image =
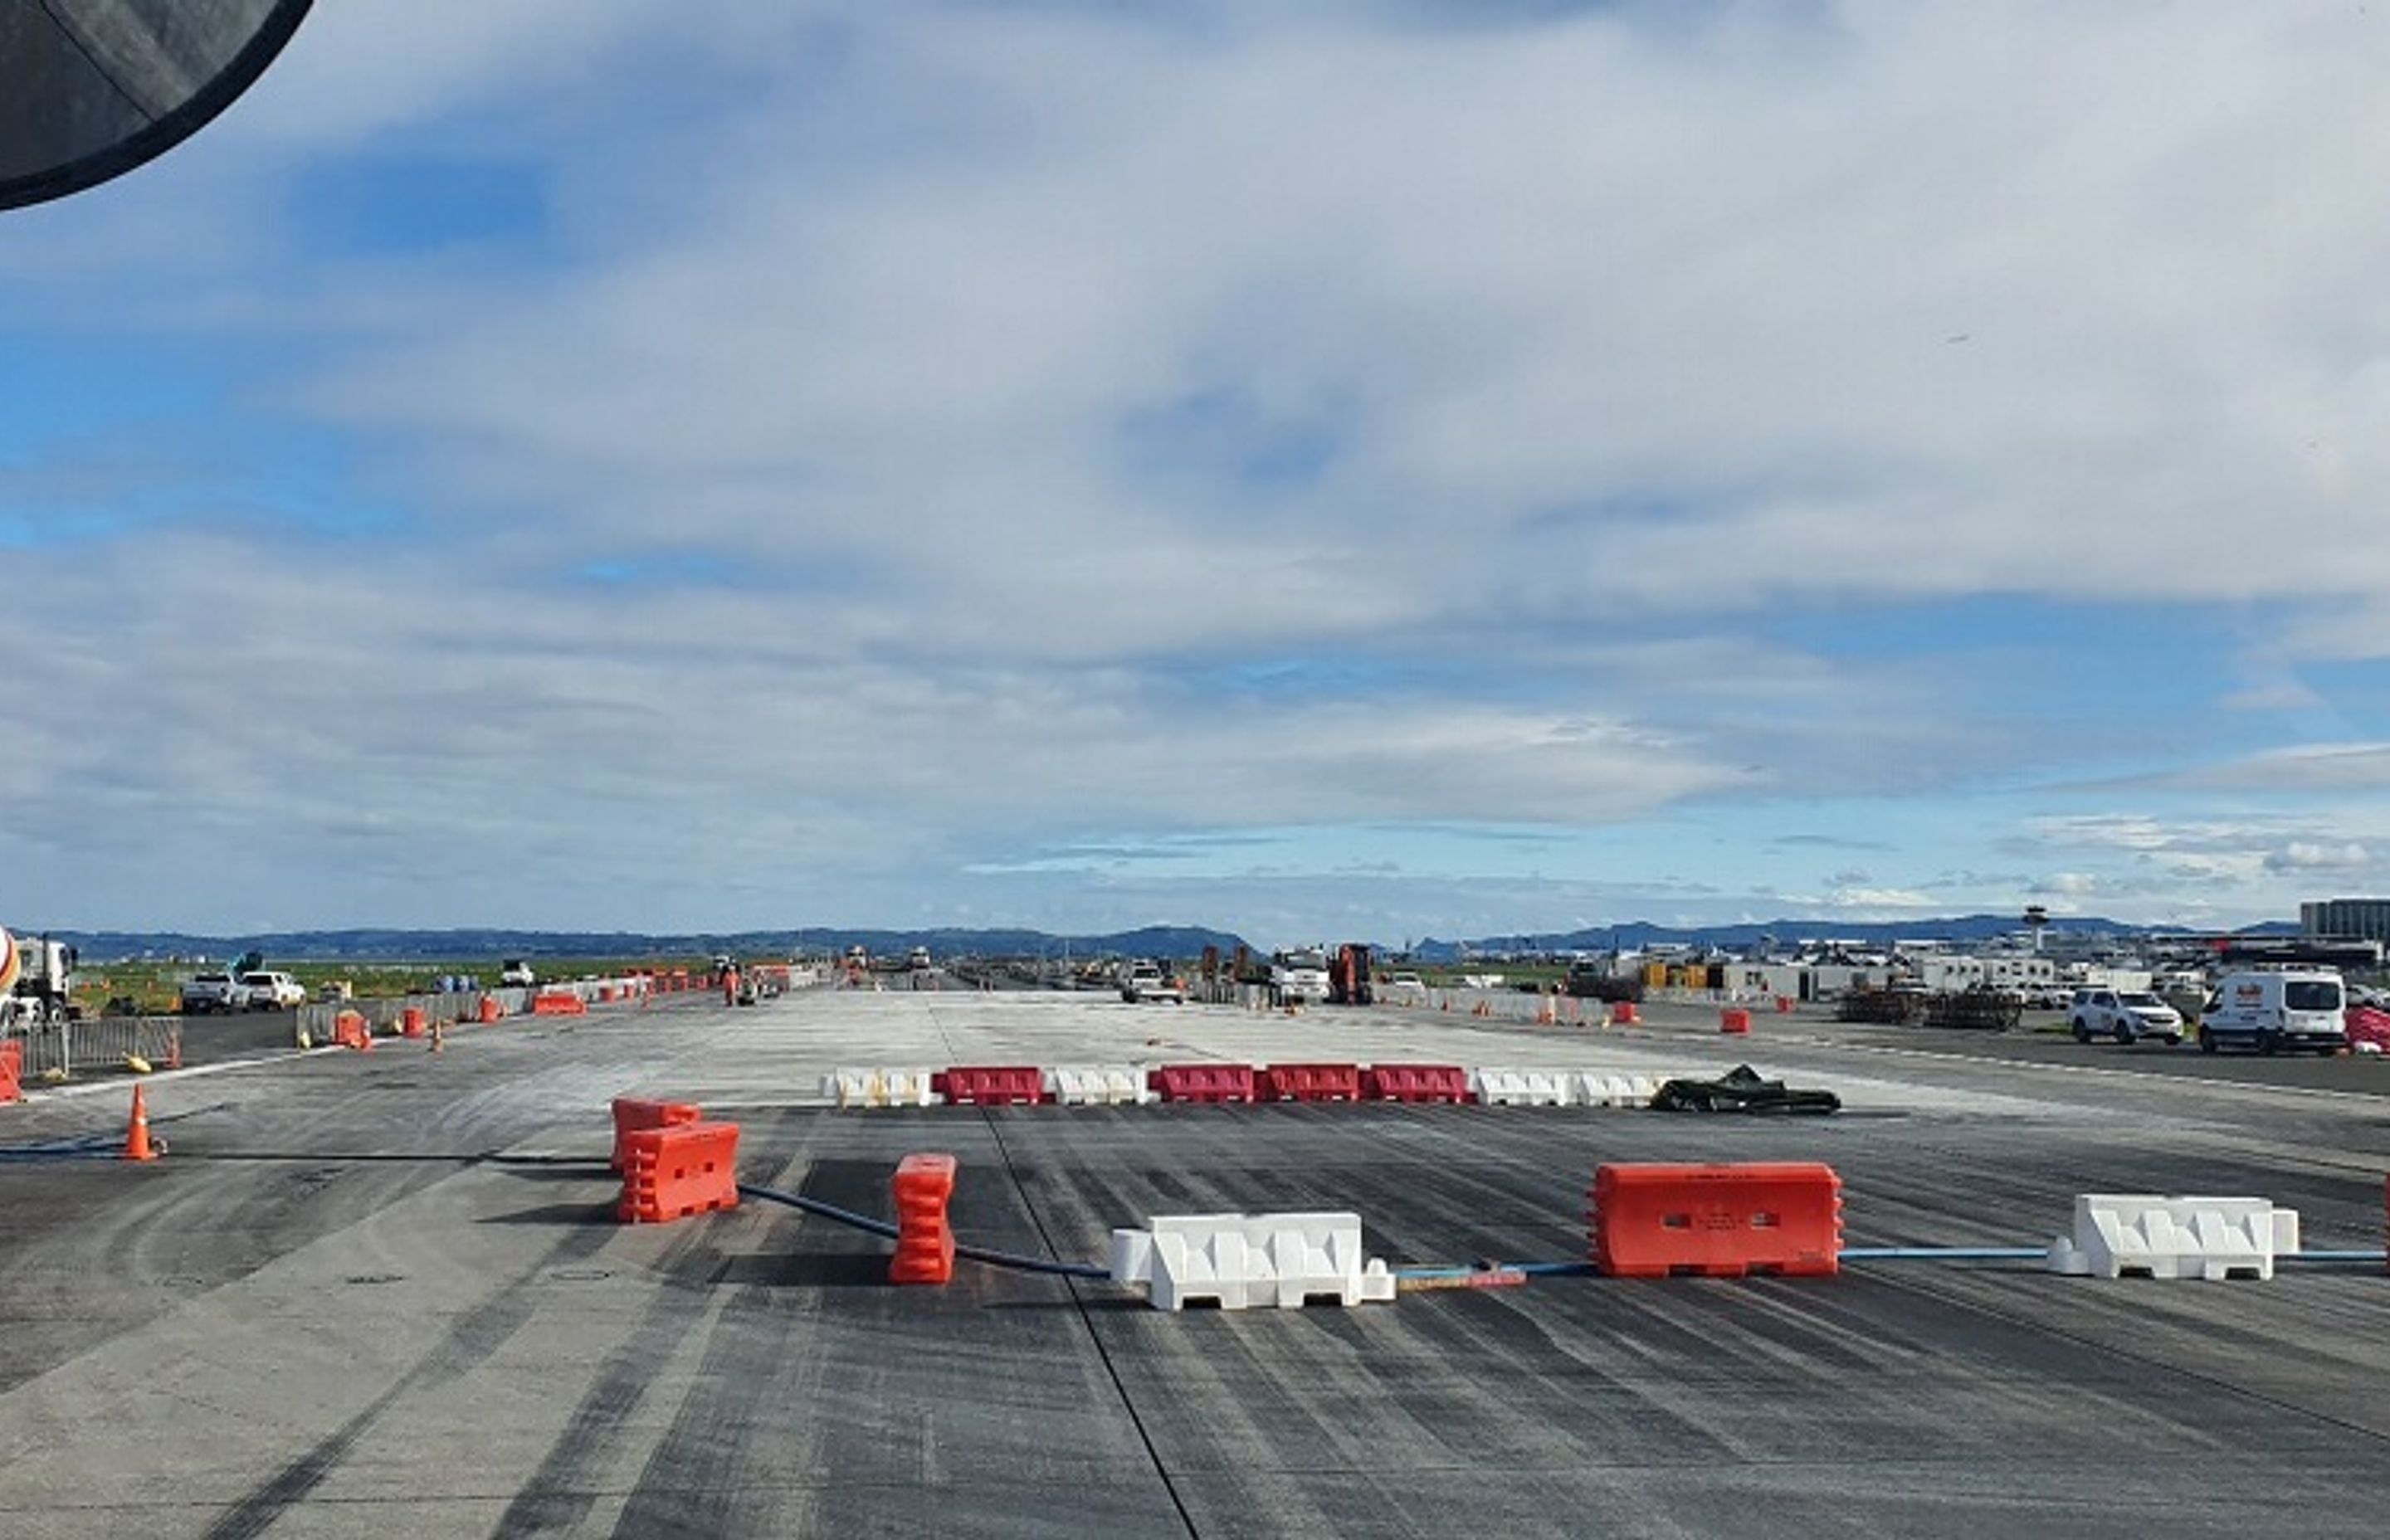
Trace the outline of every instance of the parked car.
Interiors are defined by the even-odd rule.
[[[2340,974],[2323,970],[2272,969],[2237,972],[2224,978],[2201,1015],[2197,1035],[2202,1051],[2212,1052],[2228,1046],[2248,1046],[2265,1054],[2308,1046],[2330,1054],[2345,1049],[2349,1042],[2345,1016],[2345,995]]]
[[[2076,992],[2070,1008],[2072,1032],[2079,1042],[2088,1043],[2097,1036],[2113,1036],[2118,1043],[2128,1044],[2154,1035],[2171,1046],[2182,1042],[2184,1023],[2180,1013],[2151,993],[2095,988]]]
[[[249,1002],[245,986],[228,970],[216,969],[199,972],[181,986],[179,1007],[184,1014],[206,1014],[244,1008]]]
[[[1132,967],[1121,984],[1121,995],[1124,1001],[1134,1004],[1150,1000],[1166,1000],[1175,1004],[1184,1004],[1185,990],[1174,980],[1165,975],[1158,965],[1150,963],[1136,963]]]
[[[1424,991],[1426,987],[1420,976],[1415,972],[1405,971],[1394,973],[1387,986],[1390,990],[1400,990],[1415,992]]]
[[[286,972],[261,970],[239,975],[239,983],[244,993],[246,1008],[261,1010],[295,1008],[306,1003],[307,991]]]

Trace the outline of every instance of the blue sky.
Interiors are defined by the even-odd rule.
[[[71,927],[1223,925],[1262,941],[1497,934],[1624,921],[1908,918],[2022,907],[2217,926],[2294,915],[2299,900],[2390,889],[2390,215],[2365,175],[2390,149],[2390,18],[2328,6],[1826,4],[1084,3],[366,2],[321,7],[251,96],[177,151],[83,198],[0,216],[0,640],[14,683],[0,741],[0,920]]]

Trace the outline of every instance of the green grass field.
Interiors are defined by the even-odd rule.
[[[501,964],[487,957],[463,960],[314,962],[267,957],[263,967],[289,973],[307,989],[310,1001],[325,999],[328,986],[344,982],[354,998],[392,997],[432,992],[437,980],[444,976],[470,976],[485,986],[495,986]],[[204,967],[194,963],[123,962],[84,966],[77,971],[76,999],[86,1012],[97,1014],[113,1000],[129,998],[136,1014],[172,1014],[178,1008],[182,983]],[[711,960],[703,956],[629,958],[531,958],[541,982],[620,975],[636,969],[687,968],[694,973],[705,972]]]

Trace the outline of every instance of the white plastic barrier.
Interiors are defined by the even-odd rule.
[[[1652,1097],[1666,1077],[1641,1074],[1587,1072],[1574,1076],[1574,1103],[1587,1107],[1640,1109],[1649,1107]]]
[[[2075,1199],[2074,1236],[2057,1238],[2049,1250],[2049,1269],[2057,1273],[2114,1278],[2131,1274],[2154,1277],[2218,1280],[2236,1276],[2271,1279],[2277,1256],[2296,1253],[2300,1248],[2298,1213],[2258,1198],[2164,1197],[2153,1195],[2080,1195]]]
[[[1068,1105],[1139,1105],[1157,1098],[1149,1089],[1144,1071],[1134,1064],[1060,1066],[1046,1072],[1046,1085],[1057,1102]]]
[[[1571,1104],[1574,1075],[1568,1072],[1557,1071],[1481,1068],[1472,1072],[1470,1084],[1481,1103],[1488,1105],[1564,1106]]]
[[[932,1106],[936,1100],[931,1084],[932,1071],[923,1068],[839,1068],[824,1078],[823,1094],[842,1108],[861,1107]]]
[[[1113,1230],[1111,1272],[1115,1282],[1147,1285],[1149,1303],[1159,1309],[1179,1312],[1189,1299],[1214,1299],[1227,1311],[1260,1307],[1296,1308],[1325,1295],[1346,1306],[1367,1302],[1392,1303],[1396,1282],[1381,1259],[1362,1259],[1360,1219],[1350,1213],[1299,1213],[1258,1215],[1227,1214],[1152,1217],[1148,1229]]]

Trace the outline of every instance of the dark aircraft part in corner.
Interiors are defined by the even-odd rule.
[[[299,27],[313,0],[0,0],[0,209],[17,208],[79,193],[134,169],[182,143],[226,109],[263,73]]]

